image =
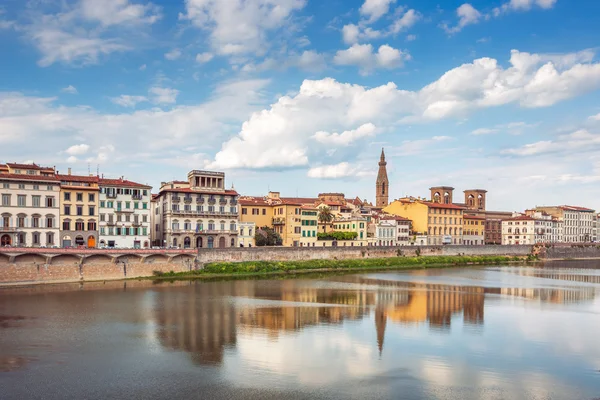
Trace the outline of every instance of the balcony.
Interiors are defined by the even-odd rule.
[[[172,196],[171,199],[174,202],[178,202],[182,199],[178,196]]]
[[[204,204],[204,198],[200,196],[198,198],[197,196],[196,203],[199,204]]]
[[[168,229],[166,233],[177,234],[182,234],[205,235],[220,235],[218,234],[238,235],[238,230],[220,230],[210,229],[197,231],[197,233],[195,229]]]
[[[133,194],[132,197],[133,200],[142,200],[143,196],[140,194]]]
[[[3,226],[5,227],[0,227],[0,232],[16,232],[19,228],[15,226],[7,226],[9,227]]]
[[[227,205],[227,200],[225,199],[220,199],[219,202],[220,205]]]
[[[137,227],[141,226],[143,224],[139,221],[134,221],[132,224],[132,226]]]
[[[237,206],[238,204],[239,203],[235,200],[232,200],[230,203],[231,206]]]
[[[203,210],[205,211],[187,210],[174,210],[170,212],[173,215],[191,216],[204,217],[230,217],[228,218],[234,217],[238,218],[238,213],[225,212],[215,211],[211,211]]]
[[[214,205],[216,204],[216,200],[214,199],[208,199],[208,204],[210,205]]]
[[[185,196],[184,198],[184,202],[187,203],[191,203],[192,201],[192,197],[190,196]]]
[[[113,198],[113,199],[117,198],[117,193],[115,192],[107,192],[106,194],[107,198]]]
[[[275,225],[284,225],[285,223],[285,218],[273,218],[272,222],[274,226]]]
[[[136,210],[133,209],[119,208],[118,208],[115,211],[115,212],[120,213],[132,213]]]
[[[106,222],[108,226],[113,226],[117,223],[113,220],[110,220]]]

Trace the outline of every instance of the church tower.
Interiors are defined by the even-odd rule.
[[[389,184],[388,180],[386,167],[387,163],[385,159],[384,149],[382,148],[379,164],[379,169],[376,182],[376,207],[384,207],[388,205],[388,198]]]

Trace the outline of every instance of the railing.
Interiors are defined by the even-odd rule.
[[[204,234],[202,235],[212,234],[216,235],[220,234],[224,234],[237,235],[239,231],[235,230],[213,230],[215,229],[210,230],[206,229],[207,230],[200,230],[196,231],[195,229],[169,229],[168,228],[167,233],[180,234]]]
[[[174,211],[174,210],[170,212],[174,215],[178,214],[180,215],[203,216],[214,216],[237,217],[238,213],[225,212],[215,211],[207,211],[185,210],[180,210]]]
[[[116,222],[112,220],[108,220],[110,221],[107,221],[107,225],[112,226],[113,226],[117,223]]]
[[[274,226],[275,225],[284,225],[285,223],[285,219],[283,218],[273,218],[272,222]]]
[[[132,213],[136,210],[132,209],[128,209],[118,208],[114,211],[118,213]]]
[[[107,198],[117,198],[117,193],[115,192],[107,192],[106,194]]]
[[[0,227],[0,231],[8,232],[9,231],[15,231],[20,228],[13,226],[8,226],[10,227],[3,226],[5,227]]]
[[[209,205],[214,205],[216,204],[216,200],[214,199],[209,199],[208,202]]]
[[[175,202],[179,202],[181,198],[178,196],[173,196],[172,195],[171,200]]]
[[[137,200],[142,200],[143,196],[140,194],[133,194],[132,197],[132,199]]]
[[[202,197],[197,197],[196,202],[198,204],[204,204],[204,198]]]
[[[193,202],[192,201],[192,197],[190,196],[185,196],[184,198],[184,202],[189,203]]]
[[[227,200],[223,199],[221,199],[220,201],[219,199],[219,204],[221,205],[225,205],[227,204]]]

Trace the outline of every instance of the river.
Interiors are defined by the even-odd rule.
[[[589,400],[600,398],[600,262],[556,262],[537,267],[525,266],[438,269],[413,271],[310,276],[295,279],[161,282],[139,281],[51,285],[0,289],[0,399],[39,399],[151,399],[176,398],[229,399],[541,399]]]

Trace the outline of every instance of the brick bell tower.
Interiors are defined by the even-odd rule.
[[[387,163],[385,159],[384,149],[382,148],[379,164],[379,169],[376,182],[376,207],[384,207],[388,205],[388,201],[389,183],[387,175],[387,171],[386,167]]]

